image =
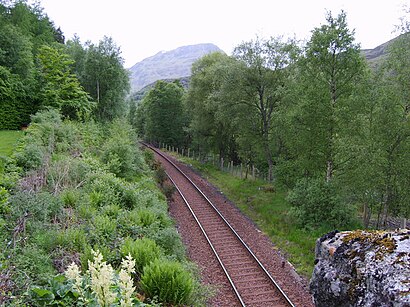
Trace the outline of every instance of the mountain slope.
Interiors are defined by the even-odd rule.
[[[362,54],[364,55],[370,66],[374,68],[378,66],[386,57],[388,53],[388,49],[392,43],[396,41],[400,36],[398,36],[372,49],[366,49],[362,50]]]
[[[164,52],[160,52],[155,55],[145,59],[131,67],[129,70],[130,71],[131,91],[134,92],[141,89],[145,86],[161,79],[177,79],[183,77],[191,76],[191,66],[196,60],[209,53],[219,51],[223,51],[215,45],[211,44],[198,44],[196,45],[192,45],[180,47],[174,50]]]

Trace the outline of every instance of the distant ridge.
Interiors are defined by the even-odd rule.
[[[400,37],[401,36],[398,36],[372,49],[366,49],[362,50],[362,54],[364,55],[370,66],[371,67],[376,68],[386,57],[388,53],[388,49],[390,45]]]
[[[195,45],[184,46],[170,51],[162,51],[137,63],[129,69],[130,73],[131,91],[136,92],[148,85],[158,80],[167,79],[178,79],[184,77],[189,77],[191,74],[191,66],[196,60],[209,53],[220,51],[222,51],[220,48],[213,44],[199,44]]]

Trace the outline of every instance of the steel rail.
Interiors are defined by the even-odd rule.
[[[142,143],[145,146],[149,148],[165,159],[169,163],[186,179],[191,183],[194,188],[198,191],[224,222],[249,253],[262,270],[272,283],[277,290],[278,290],[282,297],[290,307],[296,307],[267,270],[249,247],[225,218],[212,202],[200,189],[178,166],[159,150],[148,144]],[[199,220],[198,220],[190,207],[189,208],[190,210],[201,229],[206,237],[208,242],[210,242],[208,237],[200,224]],[[182,194],[179,189],[169,175],[167,174],[179,192],[179,193],[183,198],[185,203],[188,204],[185,198]],[[219,257],[218,255],[217,257],[225,273],[229,276]],[[233,282],[230,277],[228,278],[232,286]],[[216,255],[217,254],[212,245],[211,244],[212,249]],[[237,293],[237,288],[233,286],[235,293]],[[241,298],[240,300],[244,307],[245,306]],[[238,298],[240,298],[239,292],[238,295]]]
[[[191,207],[189,203],[177,185],[167,172],[165,172],[173,184],[184,201],[185,205],[187,206],[191,213],[206,239],[211,248],[219,263],[223,270],[237,297],[241,304],[241,306],[245,307],[246,306],[233,281],[226,269],[219,255],[214,247],[202,225]]]

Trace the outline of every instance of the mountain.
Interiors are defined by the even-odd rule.
[[[134,101],[137,102],[141,101],[143,98],[148,92],[150,90],[153,88],[158,80],[155,81],[145,86],[139,90],[131,93],[131,96]],[[181,84],[183,88],[187,90],[189,85],[190,80],[190,76],[186,76],[188,77],[184,77],[173,79],[160,79],[163,81],[168,82],[168,83],[177,81]]]
[[[374,68],[378,66],[386,57],[388,53],[388,49],[391,44],[397,40],[400,36],[399,36],[395,38],[394,38],[389,41],[382,44],[378,46],[373,49],[366,49],[362,50],[362,54],[364,55],[370,66]]]
[[[142,61],[137,63],[129,69],[130,73],[131,89],[132,93],[138,91],[144,87],[158,80],[167,79],[178,79],[182,77],[187,77],[191,75],[191,66],[196,60],[209,53],[218,51],[223,52],[220,48],[213,44],[199,44],[195,45],[184,46],[167,52],[161,51],[155,55],[145,59]]]

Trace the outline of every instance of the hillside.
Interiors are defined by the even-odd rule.
[[[138,102],[142,100],[146,93],[153,88],[158,80],[155,81],[145,86],[139,90],[138,91],[134,91],[131,95],[134,101]],[[184,77],[175,79],[161,79],[162,81],[169,82],[173,82],[177,80],[178,80],[185,89],[188,89],[189,84],[190,80],[190,76],[188,76]]]
[[[396,37],[391,40],[384,43],[372,49],[366,49],[362,50],[362,52],[366,58],[370,66],[374,68],[385,58],[388,52],[388,49],[391,44],[395,41],[396,41],[398,37]]]
[[[131,91],[135,92],[158,80],[167,79],[178,79],[182,77],[186,77],[191,75],[191,66],[196,60],[209,53],[223,50],[212,44],[199,44],[194,45],[184,46],[170,51],[164,52],[162,51],[136,64],[129,69],[130,73]]]

